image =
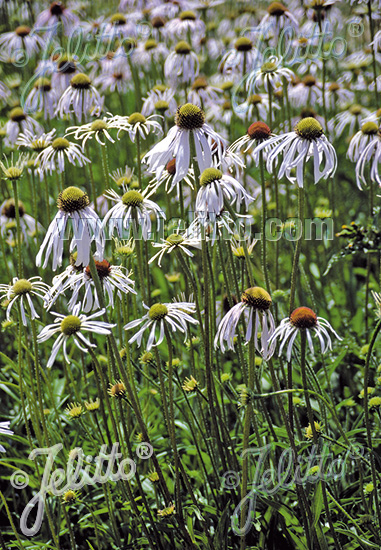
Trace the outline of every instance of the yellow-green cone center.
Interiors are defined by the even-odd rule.
[[[158,303],[150,307],[148,314],[150,319],[155,321],[163,319],[168,313],[168,309],[167,308],[164,304]]]
[[[188,20],[196,20],[196,16],[194,12],[192,11],[185,11],[181,13],[180,13],[179,17],[181,21]]]
[[[80,73],[74,76],[73,76],[70,82],[71,86],[76,89],[89,89],[91,85],[91,81],[89,77],[83,73]]]
[[[269,73],[274,72],[277,68],[277,64],[273,62],[265,62],[261,67],[261,72],[264,73]]]
[[[12,288],[12,292],[14,296],[23,295],[29,293],[32,289],[32,285],[29,280],[24,279],[20,279],[14,284]]]
[[[144,199],[142,194],[141,193],[137,191],[132,190],[127,192],[122,196],[122,201],[125,206],[130,207],[137,207],[142,204]]]
[[[157,47],[157,43],[156,40],[152,39],[150,39],[146,41],[144,45],[144,49],[147,51],[149,51],[156,48]]]
[[[310,117],[307,117],[299,121],[295,128],[295,132],[301,137],[308,140],[314,140],[322,136],[323,132],[323,129],[320,123],[314,118]]]
[[[126,18],[123,14],[119,13],[116,13],[111,16],[110,20],[112,24],[118,26],[126,24]]]
[[[368,135],[373,135],[377,134],[378,130],[378,127],[376,123],[372,122],[366,122],[366,123],[362,125],[361,130],[363,134]]]
[[[65,138],[55,138],[57,139],[53,140],[52,145],[53,149],[60,151],[67,149],[70,147],[70,142]]]
[[[35,83],[34,86],[34,88],[38,89],[44,92],[47,92],[51,90],[51,81],[46,78],[38,78]]]
[[[215,168],[209,168],[205,170],[204,170],[200,177],[200,185],[202,186],[206,186],[212,183],[213,182],[221,179],[223,175],[223,173],[219,170]]]
[[[20,122],[26,119],[26,116],[22,108],[18,107],[16,107],[10,111],[9,116],[10,120],[14,121],[15,122]]]
[[[272,300],[268,292],[264,289],[260,287],[253,287],[246,289],[243,293],[241,297],[241,301],[256,309],[264,311],[270,308],[272,303]]]
[[[167,239],[166,239],[169,244],[173,245],[177,245],[181,244],[184,240],[184,238],[180,235],[176,234],[173,234],[169,235]]]
[[[191,49],[190,45],[185,41],[181,41],[177,43],[175,47],[175,51],[178,55],[179,54],[185,55],[190,53]]]
[[[253,46],[252,47],[252,43],[250,39],[246,37],[241,37],[236,40],[234,47],[235,46],[236,51],[246,52],[251,50]]]
[[[133,125],[137,123],[144,123],[146,122],[146,118],[141,113],[137,112],[135,112],[130,115],[128,119],[128,123]]]
[[[107,124],[105,121],[101,120],[95,120],[91,125],[91,131],[99,132],[107,129]]]
[[[191,130],[197,129],[202,127],[205,121],[205,115],[204,111],[197,106],[190,103],[187,103],[177,109],[175,120],[178,127],[182,129]]]
[[[57,201],[57,205],[59,209],[65,212],[70,213],[83,209],[88,206],[90,202],[87,194],[80,189],[76,187],[71,186],[62,191],[59,195]]]
[[[67,336],[73,335],[79,331],[81,327],[81,321],[78,316],[71,315],[67,315],[61,322],[61,332]]]

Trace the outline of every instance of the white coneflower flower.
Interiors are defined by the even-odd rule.
[[[70,336],[76,346],[83,352],[87,352],[89,347],[96,348],[96,344],[92,344],[84,335],[83,332],[89,332],[94,334],[107,335],[111,334],[111,329],[117,325],[95,320],[93,320],[105,314],[105,308],[89,316],[79,314],[80,309],[78,304],[74,309],[72,315],[63,315],[53,312],[56,317],[53,323],[44,327],[38,336],[38,342],[41,343],[46,341],[57,333],[60,333],[54,344],[47,365],[48,368],[52,367],[62,346],[63,353],[66,363],[71,364],[67,353],[67,346]]]
[[[92,122],[78,126],[73,126],[68,128],[65,135],[68,136],[73,135],[74,139],[82,141],[82,148],[84,149],[86,142],[94,138],[100,145],[104,145],[107,143],[101,138],[106,138],[109,142],[114,143],[115,141],[111,136],[109,132],[111,130],[120,130],[124,129],[124,125],[121,121],[121,117],[112,115],[109,117],[105,117],[97,119]]]
[[[53,1],[49,8],[41,12],[37,17],[35,25],[36,30],[42,29],[48,32],[57,32],[57,25],[62,24],[65,35],[70,35],[73,30],[79,23],[78,17],[60,1]]]
[[[256,69],[249,74],[246,84],[246,88],[250,93],[263,86],[266,91],[273,90],[283,87],[283,78],[288,82],[291,82],[295,76],[294,72],[287,68],[280,66],[280,61],[277,57],[272,59],[274,60],[265,62],[259,69]]]
[[[368,143],[360,154],[356,164],[356,182],[359,189],[362,189],[361,184],[362,182],[365,186],[367,183],[364,173],[366,165],[371,162],[369,173],[370,180],[377,183],[381,188],[381,177],[379,173],[379,163],[381,163],[381,127],[379,127],[375,139],[374,139]]]
[[[338,82],[333,82],[330,84],[326,85],[325,98],[326,107],[334,111],[337,106],[343,106],[352,103],[355,97],[355,93],[349,89],[342,87]],[[322,96],[318,102],[322,105],[323,103],[323,97]]]
[[[78,165],[81,167],[91,161],[84,155],[80,145],[69,142],[66,138],[59,137],[54,139],[50,145],[41,151],[37,157],[36,162],[40,162],[40,170],[51,173],[56,170],[60,173],[64,172],[65,168],[65,160],[74,165]]]
[[[162,134],[162,128],[160,123],[153,119],[158,115],[152,115],[146,118],[142,113],[136,112],[127,117],[120,117],[120,123],[123,129],[128,132],[130,138],[132,142],[135,142],[137,133],[144,141],[151,131],[152,132],[159,135]]]
[[[260,287],[253,287],[245,290],[242,295],[239,303],[233,306],[223,318],[220,323],[215,338],[214,345],[217,349],[219,345],[223,353],[225,350],[225,341],[227,349],[234,350],[234,341],[237,331],[237,326],[242,314],[246,315],[247,327],[244,341],[248,342],[253,338],[255,347],[266,359],[269,351],[269,340],[275,329],[275,323],[270,308],[272,304],[272,300],[268,292]],[[261,332],[259,344],[258,333]]]
[[[188,83],[198,75],[199,71],[199,61],[197,56],[188,43],[184,41],[180,41],[175,47],[174,51],[170,53],[165,62],[164,67],[164,71],[165,77],[169,79],[173,84],[175,86],[180,83]]]
[[[14,157],[13,151],[10,156],[6,157],[4,154],[4,162],[0,161],[0,169],[3,174],[3,179],[6,179],[10,181],[17,181],[22,177],[24,169],[26,165],[29,158],[27,154],[19,154],[15,162]]]
[[[370,142],[378,139],[378,134],[379,126],[374,122],[370,121],[362,124],[361,128],[352,138],[349,145],[347,156],[352,162],[357,162],[361,154]]]
[[[0,434],[5,435],[12,435],[15,433],[11,430],[10,429],[10,421],[1,421],[0,424]],[[0,452],[6,452],[6,450],[1,444],[0,447]]]
[[[162,243],[152,243],[153,248],[160,248],[159,252],[154,255],[149,261],[150,264],[158,258],[158,265],[161,266],[161,262],[164,254],[169,254],[175,250],[180,250],[190,257],[195,255],[187,247],[193,247],[201,250],[201,242],[200,235],[196,235],[194,230],[188,230],[184,234],[174,233],[170,235],[165,239],[160,239]]]
[[[15,202],[13,198],[11,198],[4,201],[0,206],[0,228],[2,237],[8,234],[7,242],[15,242],[12,231],[16,231],[16,215]],[[20,200],[19,203],[20,229],[26,242],[29,236],[33,236],[36,229],[36,225],[41,228],[40,224],[38,224],[34,218],[26,213],[25,206]]]
[[[109,174],[111,179],[115,182],[118,187],[119,188],[126,192],[130,188],[132,184],[139,186],[138,181],[134,177],[134,168],[130,168],[127,164],[124,168],[119,168],[115,170]]]
[[[142,160],[148,164],[148,171],[156,173],[157,178],[159,179],[168,162],[174,158],[176,159],[176,172],[174,176],[172,184],[174,185],[185,177],[188,173],[191,160],[190,155],[190,134],[192,132],[195,145],[197,162],[201,171],[213,165],[212,155],[214,152],[217,158],[217,163],[221,163],[224,147],[224,142],[220,136],[205,122],[205,114],[198,106],[188,103],[178,108],[176,115],[176,125],[170,129],[166,137],[149,151]]]
[[[37,276],[28,279],[19,279],[14,277],[11,284],[0,284],[0,300],[6,298],[9,302],[6,312],[7,320],[10,320],[11,309],[14,304],[19,304],[23,326],[27,326],[27,321],[24,302],[26,300],[30,310],[32,320],[39,318],[33,304],[32,297],[37,296],[44,300],[44,296],[49,289],[48,285],[42,281],[41,277]]]
[[[160,101],[163,105],[165,102],[168,106],[166,112],[172,113],[174,114],[177,108],[177,103],[175,99],[174,100],[175,91],[163,85],[156,85],[153,89],[149,91],[146,98],[143,98],[143,104],[141,112],[146,117],[154,113],[157,109],[157,105]]]
[[[272,134],[270,129],[266,123],[259,121],[251,124],[248,129],[245,135],[239,138],[234,142],[231,145],[228,150],[229,152],[233,153],[238,150],[240,153],[245,154],[249,152],[253,152],[253,147],[257,146],[258,144],[263,143],[269,145],[270,138],[277,137],[273,134]],[[269,147],[265,147],[265,151],[266,149]]]
[[[4,127],[4,131],[6,132],[6,136],[5,141],[8,147],[13,148],[14,145],[20,133],[27,131],[31,133],[42,134],[44,130],[42,126],[30,116],[25,113],[21,107],[15,107],[10,111],[8,120]]]
[[[243,76],[248,72],[253,70],[260,57],[260,55],[256,49],[254,49],[252,41],[248,37],[242,36],[235,41],[234,48],[229,50],[224,54],[220,63],[219,70],[224,75]]]
[[[63,54],[56,63],[56,66],[51,78],[51,82],[52,86],[57,92],[58,96],[61,97],[62,95],[70,85],[71,79],[78,73],[83,71],[83,67],[77,63],[75,59],[67,56]]]
[[[109,190],[103,195],[108,199],[117,203],[108,211],[102,222],[102,227],[108,227],[109,233],[112,234],[116,227],[119,237],[123,236],[123,230],[129,232],[133,227],[136,231],[135,223],[141,229],[143,239],[146,240],[150,238],[152,226],[151,215],[156,217],[158,231],[160,230],[161,220],[165,220],[165,213],[157,204],[148,198],[155,192],[155,188],[151,189],[147,187],[144,191],[130,190],[120,196],[114,190]]]
[[[223,209],[225,198],[232,206],[235,202],[239,211],[241,201],[244,201],[247,210],[249,203],[254,200],[245,190],[243,186],[235,179],[231,175],[223,174],[219,169],[213,168],[208,168],[201,173],[200,180],[200,188],[197,194],[195,207],[197,212],[219,215]]]
[[[119,93],[126,93],[131,85],[131,72],[127,64],[118,63],[115,67],[109,70],[104,69],[101,74],[94,79],[94,85],[99,87],[102,92],[108,91],[111,92],[117,91]]]
[[[298,20],[282,3],[278,2],[272,2],[267,9],[267,13],[262,19],[259,24],[260,27],[263,28],[268,25],[270,25],[274,33],[279,36],[281,30],[288,26],[288,27],[292,27],[297,30],[299,26]]]
[[[360,127],[360,123],[361,119],[365,119],[367,117],[371,114],[369,110],[358,104],[352,104],[349,108],[342,112],[336,115],[333,120],[335,137],[339,137],[343,134],[344,130],[348,127],[348,133],[350,136],[354,134],[355,129]]]
[[[83,73],[80,73],[71,78],[69,87],[66,90],[61,97],[58,103],[56,113],[62,118],[68,114],[74,113],[77,119],[80,120],[84,117],[86,118],[90,114],[94,116],[99,116],[103,103],[98,91],[92,86],[90,78]]]
[[[235,108],[235,113],[236,111],[238,117],[244,120],[257,119],[262,120],[266,120],[268,115],[269,107],[269,99],[267,94],[250,94],[247,100]],[[273,102],[271,107],[278,110],[281,109],[277,103]]]
[[[154,38],[150,38],[144,42],[140,40],[137,46],[134,50],[132,56],[133,62],[142,67],[146,68],[153,63],[162,65],[164,61],[168,55],[168,50],[165,44],[161,42],[157,42]]]
[[[104,31],[104,35],[111,41],[117,38],[124,38],[135,37],[137,34],[137,23],[131,15],[128,17],[122,13],[114,13],[109,19],[105,26]]]
[[[182,12],[175,18],[168,22],[165,27],[166,33],[172,40],[175,38],[182,38],[186,39],[188,36],[192,36],[192,40],[199,41],[205,32],[205,25],[203,21],[197,17],[195,12],[188,10]]]
[[[143,305],[147,312],[142,318],[127,323],[124,327],[125,330],[129,330],[143,324],[143,325],[133,337],[129,341],[130,344],[136,341],[139,347],[141,346],[143,335],[146,330],[150,330],[146,348],[148,352],[153,346],[158,346],[163,341],[165,333],[165,324],[167,324],[169,332],[175,332],[178,330],[185,334],[186,339],[188,327],[187,323],[198,324],[198,321],[191,316],[196,310],[195,304],[191,302],[177,302],[175,303],[157,303],[149,308],[144,303]],[[156,336],[156,329],[159,329],[159,337]]]
[[[71,311],[78,304],[85,314],[94,309],[99,309],[99,299],[89,266],[79,272],[77,270],[66,277],[66,281],[62,285],[61,280],[56,280],[56,287],[51,289],[49,293],[45,296],[45,300],[48,311],[60,296],[68,290],[72,291],[72,295],[68,303],[68,310]],[[106,259],[99,262],[95,260],[95,264],[104,294],[108,299],[108,305],[114,308],[114,290],[120,300],[122,295],[130,292],[136,295],[136,292],[133,287],[135,283],[129,278],[129,274],[124,266],[117,266],[111,265]],[[83,290],[83,298],[79,296]]]
[[[24,112],[30,113],[43,112],[44,118],[49,119],[54,117],[58,99],[56,91],[52,86],[50,80],[44,77],[36,79],[32,89],[26,98],[23,108],[24,108]]]
[[[308,74],[303,79],[303,80],[291,88],[290,87],[289,93],[290,103],[296,108],[300,107],[304,107],[306,105],[313,105],[322,101],[322,85],[317,79],[314,75]]]
[[[50,132],[46,133],[42,133],[37,135],[30,131],[26,130],[19,134],[16,144],[18,147],[22,147],[30,150],[35,153],[39,153],[51,145],[54,139],[56,131],[54,128]]]
[[[0,57],[3,57],[5,61],[14,61],[23,51],[26,53],[27,59],[29,59],[39,52],[44,46],[44,40],[36,33],[32,31],[30,27],[23,25],[18,27],[12,32],[7,32],[0,35]]]
[[[207,83],[206,77],[200,76],[195,79],[188,94],[188,101],[193,104],[197,105],[204,108],[205,107],[215,105],[222,101],[221,95],[223,91],[222,89],[211,85]]]
[[[193,168],[190,168],[188,174],[180,181],[174,182],[174,177],[176,173],[176,160],[172,158],[167,164],[165,168],[162,172],[159,179],[155,177],[150,183],[158,187],[164,184],[166,192],[169,193],[177,186],[177,195],[179,198],[180,192],[180,185],[182,185],[181,181],[185,182],[192,190],[194,187],[194,175]]]
[[[275,330],[270,339],[270,345],[273,352],[278,339],[280,342],[279,357],[288,340],[287,351],[287,361],[291,361],[292,348],[296,338],[301,330],[305,330],[308,344],[312,354],[314,353],[313,343],[311,333],[315,333],[319,340],[323,355],[328,349],[332,349],[332,342],[328,330],[330,330],[337,339],[341,340],[327,320],[317,316],[314,311],[307,307],[299,307],[292,312],[289,318],[283,319],[280,324]]]
[[[58,212],[48,228],[46,235],[36,258],[36,266],[41,266],[43,254],[46,248],[45,259],[43,266],[45,270],[50,255],[53,251],[53,257],[52,270],[55,271],[57,267],[62,265],[63,247],[66,227],[70,219],[74,235],[70,245],[70,253],[76,248],[77,252],[77,259],[75,265],[79,266],[82,265],[86,266],[90,263],[91,243],[95,240],[97,253],[97,260],[103,260],[104,239],[100,219],[92,208],[89,207],[89,199],[86,193],[76,187],[68,187],[60,193],[57,200]]]
[[[303,188],[304,170],[305,165],[312,157],[314,165],[314,183],[316,184],[323,177],[326,179],[335,173],[337,165],[337,159],[335,149],[329,142],[324,134],[322,127],[318,121],[310,116],[299,121],[295,127],[294,131],[278,136],[272,137],[256,147],[254,151],[253,156],[258,158],[259,151],[274,144],[276,146],[268,151],[267,160],[267,170],[272,174],[277,166],[280,154],[284,155],[278,171],[278,175],[279,179],[285,175],[290,182],[296,183]],[[291,169],[296,168],[296,177],[291,176]],[[320,172],[320,166],[323,160],[325,160],[324,168]]]

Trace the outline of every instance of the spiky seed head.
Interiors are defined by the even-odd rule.
[[[57,205],[59,209],[65,212],[70,213],[81,210],[87,207],[90,203],[89,199],[87,194],[80,189],[74,186],[70,186],[62,191],[59,195],[57,201]]]
[[[122,14],[120,13],[116,13],[111,16],[110,21],[114,26],[120,26],[125,25],[127,20],[126,17]]]
[[[86,74],[82,73],[77,74],[71,78],[70,83],[71,87],[75,89],[83,89],[81,90],[89,89],[91,86],[91,80]]]
[[[163,319],[168,313],[168,308],[163,304],[159,303],[152,305],[149,310],[148,315],[151,320],[156,321]]]
[[[138,112],[133,112],[128,118],[128,123],[132,125],[136,124],[137,123],[142,123],[142,124],[146,122],[146,120],[145,116]]]
[[[324,134],[323,129],[321,125],[315,118],[311,117],[306,117],[299,121],[295,128],[295,132],[302,138],[309,140],[315,140],[319,138]]]
[[[175,52],[178,54],[182,55],[186,55],[190,53],[191,51],[191,46],[185,41],[180,41],[176,44],[175,48]]]
[[[67,315],[61,322],[61,331],[64,335],[69,336],[74,334],[81,330],[81,321],[79,317],[74,315]]]
[[[200,180],[200,185],[203,187],[209,185],[215,181],[219,180],[223,177],[223,173],[219,170],[215,168],[209,168],[205,170],[201,173]]]
[[[205,121],[205,114],[203,110],[199,107],[191,103],[187,103],[177,108],[175,119],[176,124],[179,128],[187,130],[192,130],[200,128],[204,125]]]
[[[94,260],[95,266],[100,280],[102,280],[107,277],[111,274],[111,264],[107,260],[99,261]],[[91,272],[90,270],[90,266],[87,266],[85,271],[87,276],[91,278],[92,278]]]
[[[12,287],[12,294],[15,296],[19,296],[28,294],[32,289],[32,283],[26,279],[19,279]]]
[[[299,307],[292,312],[290,316],[290,321],[292,325],[299,329],[309,329],[317,326],[317,316],[315,312],[311,309],[307,307]]]
[[[144,47],[145,51],[149,51],[153,49],[157,48],[157,44],[156,40],[152,39],[150,39],[145,42]]]
[[[287,9],[282,3],[278,2],[272,2],[268,8],[267,9],[267,10],[270,15],[279,17],[283,15],[287,10]]]
[[[253,45],[250,39],[246,37],[241,37],[236,40],[234,46],[237,51],[244,52],[251,51],[253,47]]]
[[[272,301],[271,297],[268,292],[264,289],[260,287],[251,287],[244,291],[241,297],[242,302],[243,302],[257,310],[263,311],[267,310],[271,307]]]
[[[95,132],[99,132],[103,131],[107,129],[107,123],[103,120],[97,120],[93,121],[90,127],[90,130]]]
[[[125,206],[129,207],[133,207],[135,208],[139,206],[143,203],[144,199],[143,195],[139,192],[134,190],[130,190],[125,193],[122,197],[122,201]]]
[[[9,119],[13,121],[14,122],[21,122],[25,120],[26,119],[26,115],[21,107],[16,107],[12,109],[9,114]]]
[[[364,123],[361,128],[361,132],[366,135],[373,135],[377,134],[378,130],[378,125],[375,123],[370,121],[365,123]]]
[[[53,149],[54,149],[57,151],[62,151],[68,149],[70,146],[70,142],[65,138],[57,138],[55,139],[54,139],[51,145]]]
[[[184,239],[181,235],[174,233],[170,235],[169,235],[166,240],[170,245],[176,246],[180,244],[184,241]]]
[[[261,141],[269,138],[271,134],[271,131],[267,124],[263,122],[259,121],[251,124],[248,129],[247,133],[252,140],[256,140]]]

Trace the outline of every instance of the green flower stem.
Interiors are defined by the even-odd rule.
[[[49,225],[51,217],[50,211],[49,196],[49,188],[48,179],[45,171],[43,172],[44,186],[45,195],[46,215],[46,220]]]
[[[107,142],[103,145],[99,144],[100,150],[101,150],[102,168],[105,186],[106,186],[106,190],[110,188],[109,164],[109,162],[107,146]]]
[[[302,246],[302,242],[304,237],[304,227],[303,229],[304,221],[304,188],[298,186],[298,215],[300,227],[300,235],[297,240],[294,255],[292,270],[291,280],[290,301],[289,310],[291,314],[294,309],[295,305],[295,296],[297,280],[298,276],[299,260]]]
[[[247,390],[250,392],[254,389],[255,354],[255,348],[253,336],[252,336],[249,343],[249,359],[248,363],[249,369]],[[248,402],[245,408],[245,416],[242,449],[244,453],[249,447],[249,441],[251,421],[251,416],[252,408],[250,402],[250,396],[248,396]],[[247,496],[249,457],[249,453],[246,452],[242,460],[242,470],[241,493],[241,501]],[[240,527],[242,531],[245,527],[246,519],[245,513],[246,509],[246,504],[244,504],[241,509],[240,516]],[[243,535],[240,542],[240,549],[243,550],[246,548],[246,537]],[[260,446],[259,434],[257,434],[257,445]]]
[[[179,467],[180,461],[176,441],[175,419],[174,410],[174,392],[173,369],[173,355],[171,338],[166,323],[164,326],[168,352],[168,385],[169,407],[168,411],[169,431],[174,455],[175,475],[176,495],[177,499],[176,512],[178,512],[182,522],[183,520],[183,515],[180,491],[180,486]]]
[[[38,350],[37,337],[36,324],[35,320],[31,318],[32,337],[33,345],[33,350],[35,366],[35,372],[37,388],[38,399],[40,418],[42,425],[46,444],[49,448],[51,445],[44,412],[43,399],[42,395],[40,367],[39,361]],[[30,314],[32,318],[32,316],[30,310]]]
[[[364,382],[364,413],[368,448],[370,452],[370,458],[372,477],[372,482],[375,488],[374,495],[374,500],[379,527],[381,530],[381,512],[377,489],[378,485],[377,480],[375,460],[373,449],[371,427],[369,414],[368,385],[369,381],[370,365],[371,356],[378,336],[381,329],[381,318],[377,323],[372,335],[365,361]]]
[[[372,48],[372,60],[373,72],[375,88],[375,104],[378,105],[379,103],[378,93],[377,86],[377,66],[376,55],[374,45]],[[368,9],[369,25],[370,29],[371,41],[372,43],[374,40],[374,24],[372,16],[372,0],[368,0],[367,5]]]
[[[119,353],[117,343],[112,331],[108,338],[116,360],[126,388],[129,400],[134,411],[141,430],[144,442],[151,444],[146,425],[142,416],[138,400],[136,400],[134,392],[132,388],[131,383],[125,373],[124,366]],[[106,309],[102,286],[99,277],[92,254],[90,254],[90,271],[97,291],[100,307],[105,309],[104,317],[106,322],[109,322],[107,311]],[[169,491],[165,482],[163,474],[155,452],[153,449],[152,459],[155,468],[158,474],[161,488],[166,501],[169,503],[171,499]]]
[[[11,281],[12,279],[12,277],[8,263],[7,256],[8,258],[5,247],[4,238],[1,231],[0,232],[0,242],[3,259],[3,264],[4,264],[7,275],[8,280]]]
[[[94,175],[92,167],[92,163],[90,162],[85,165],[88,172],[91,186],[91,192],[94,205],[94,209],[97,214],[98,214],[97,196],[96,183],[95,185]],[[85,152],[86,154],[90,159],[89,154],[89,147],[87,142],[85,146]]]
[[[261,219],[262,225],[261,246],[262,256],[262,268],[264,276],[265,283],[265,287],[268,292],[271,292],[270,282],[269,279],[267,265],[267,253],[266,230],[267,213],[266,198],[266,190],[264,172],[264,168],[263,151],[260,151],[260,156],[259,163],[260,167],[261,183],[262,205],[262,215]],[[268,95],[271,97],[271,94]]]
[[[21,279],[23,275],[22,257],[21,248],[21,227],[20,222],[19,203],[17,181],[13,180],[12,181],[13,192],[15,204],[16,225],[17,235],[17,257],[18,263],[17,261],[18,268],[17,272],[18,274],[18,278]]]

